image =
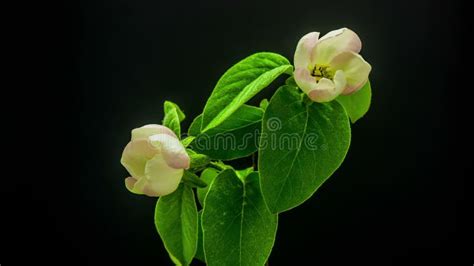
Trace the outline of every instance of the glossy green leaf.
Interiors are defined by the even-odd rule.
[[[187,137],[183,139],[182,139],[181,143],[182,143],[184,147],[188,147],[189,145],[195,138],[194,136],[189,136]]]
[[[260,102],[259,107],[265,111],[268,106],[269,101],[267,100],[269,99],[264,99]]]
[[[191,187],[204,188],[208,186],[208,183],[199,178],[197,175],[185,169],[182,178],[182,182]]]
[[[265,113],[263,121],[262,137],[260,141],[259,160],[259,168],[262,185],[262,191],[269,208],[274,213],[283,212],[299,205],[309,198],[331,175],[341,164],[348,150],[350,142],[350,127],[347,115],[343,107],[336,101],[322,104],[304,100],[301,96],[300,91],[292,86],[282,86],[273,96]]]
[[[201,261],[201,262],[205,262],[205,256],[203,248],[203,236],[201,223],[202,217],[202,210],[200,210],[198,214],[198,241],[197,250],[195,256],[195,258]]]
[[[194,119],[190,126],[188,130],[188,135],[194,137],[194,138],[200,134],[201,133],[202,115],[202,113],[195,118]]]
[[[165,126],[169,128],[179,137],[181,136],[181,129],[180,122],[185,118],[184,114],[176,104],[169,101],[165,101],[164,105],[164,109],[165,113],[162,123]]]
[[[219,125],[223,122],[245,103],[260,91],[269,85],[272,81],[285,72],[291,75],[292,67],[288,60],[282,56],[274,53],[262,52],[250,56],[242,60],[225,72],[218,82],[206,104],[204,110],[201,128],[201,132],[204,132]]]
[[[155,224],[158,232],[170,257],[175,264],[180,265],[189,265],[195,254],[197,248],[198,228],[198,214],[195,202],[194,195],[192,188],[181,183],[177,190],[171,194],[166,196],[160,197],[157,203],[155,211]]]
[[[205,255],[207,264],[211,266],[218,265],[243,265],[247,266],[262,265],[267,261],[274,243],[277,226],[277,215],[270,212],[264,202],[260,189],[258,173],[254,172],[246,177],[244,181],[238,178],[233,170],[225,170],[215,178],[206,197],[202,217],[202,223]]]
[[[200,116],[194,120],[190,128],[190,133],[197,136],[190,145],[195,152],[207,155],[213,159],[224,160],[230,160],[245,157],[257,151],[258,147],[258,138],[261,127],[261,122],[263,115],[263,109],[247,105],[242,105],[239,109],[218,126],[211,129],[204,133],[198,133],[196,130],[201,122]]]
[[[174,109],[175,109],[178,115],[179,122],[182,122],[185,118],[186,117],[184,113],[177,104],[174,103],[170,101],[165,101],[164,104],[164,109],[165,113]]]
[[[254,171],[253,167],[248,167],[248,168],[240,170],[237,170],[235,171],[238,177],[242,180],[244,180],[247,176],[253,172],[254,172]]]
[[[361,118],[366,114],[370,107],[371,99],[371,86],[369,80],[360,90],[350,95],[342,95],[335,99],[345,108],[345,109],[350,118],[351,122],[354,123]]]
[[[217,170],[213,168],[208,168],[204,170],[203,170],[200,177],[201,179],[202,180],[208,184],[208,186],[203,188],[198,188],[197,190],[197,194],[198,200],[202,207],[203,205],[204,207],[204,200],[208,191],[210,186],[215,178],[219,173],[220,171]]]
[[[205,168],[210,163],[210,159],[209,156],[203,154],[195,153],[191,153],[193,154],[189,154],[190,160],[190,170],[194,172],[200,171],[201,170]]]
[[[295,80],[293,76],[290,76],[290,77],[286,79],[285,84],[290,86],[297,87],[299,86],[297,85]]]

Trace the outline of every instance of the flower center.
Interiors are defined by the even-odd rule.
[[[317,83],[318,82],[323,78],[327,78],[331,80],[333,79],[334,74],[333,70],[328,66],[330,65],[319,65],[317,64],[312,67],[310,65],[311,76],[315,77]]]

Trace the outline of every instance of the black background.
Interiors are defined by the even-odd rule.
[[[72,137],[63,152],[69,171],[58,173],[54,182],[28,181],[10,189],[9,193],[23,195],[19,205],[32,207],[28,214],[17,208],[11,208],[14,226],[3,234],[23,240],[10,242],[2,257],[12,261],[33,258],[35,262],[90,265],[100,265],[113,261],[129,265],[172,265],[152,223],[156,199],[132,195],[124,188],[123,179],[128,175],[119,162],[122,150],[128,141],[131,129],[149,123],[161,123],[163,100],[170,100],[179,104],[188,116],[184,128],[200,113],[217,80],[224,71],[239,60],[257,51],[277,52],[291,59],[298,39],[309,31],[327,32],[345,26],[357,31],[363,42],[362,56],[374,67],[371,76],[373,99],[371,111],[352,128],[352,146],[342,166],[308,202],[280,216],[277,240],[269,261],[270,265],[406,265],[414,262],[420,265],[472,263],[472,240],[468,226],[467,181],[471,160],[470,155],[458,156],[469,147],[469,131],[461,131],[459,126],[470,107],[458,104],[463,96],[461,83],[471,77],[463,74],[464,44],[460,37],[469,33],[461,18],[463,6],[455,1],[321,1],[249,2],[228,0],[203,3],[175,1],[163,3],[156,1],[85,1],[68,7],[66,15],[70,13],[72,50],[65,49],[67,58],[74,57],[73,68],[64,76],[72,79],[64,85],[72,97],[73,117],[77,117],[67,129]],[[258,99],[271,96],[280,79]],[[20,257],[9,251],[25,251]]]

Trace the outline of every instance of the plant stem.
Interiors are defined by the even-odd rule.
[[[212,162],[212,161],[208,164],[211,166],[217,169],[222,171],[228,169],[232,169],[232,167],[224,164],[223,163],[219,161],[220,162]]]

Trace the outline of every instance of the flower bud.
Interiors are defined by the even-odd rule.
[[[147,125],[132,130],[132,136],[131,140],[124,149],[121,160],[121,164],[125,167],[131,176],[125,179],[125,184],[128,190],[137,194],[142,194],[153,197],[162,196],[170,194],[176,190],[181,180],[184,170],[189,168],[190,160],[188,155],[184,147],[176,136],[173,131],[166,127],[161,125]]]

